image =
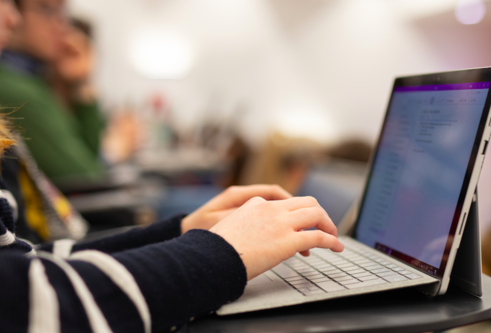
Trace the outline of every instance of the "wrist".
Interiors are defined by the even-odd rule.
[[[191,225],[192,221],[190,218],[190,216],[184,216],[186,217],[182,218],[181,225],[181,235],[183,235],[189,231],[193,229],[193,228]]]

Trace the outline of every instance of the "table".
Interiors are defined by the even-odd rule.
[[[483,298],[478,298],[452,286],[445,295],[432,299],[412,289],[406,289],[307,304],[292,307],[224,317],[210,316],[192,323],[182,332],[197,333],[207,332],[220,333],[244,333],[281,332],[289,333],[314,332],[373,332],[382,333],[395,332],[400,333],[438,331],[458,327],[491,319],[491,277],[483,275]]]

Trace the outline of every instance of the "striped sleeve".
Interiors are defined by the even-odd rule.
[[[80,332],[109,333],[142,333],[175,331],[190,320],[208,314],[228,302],[240,297],[246,285],[246,270],[239,255],[232,246],[219,236],[205,230],[193,230],[180,237],[181,217],[99,241],[77,245],[71,240],[59,241],[36,252],[30,243],[16,238],[13,214],[7,201],[0,190],[0,296],[0,332],[18,333],[76,333]]]
[[[37,333],[94,332],[99,333],[120,332],[145,333],[174,331],[192,319],[205,315],[241,295],[246,283],[246,272],[239,255],[224,239],[208,231],[196,230],[170,241],[158,243],[110,255],[102,252],[93,250],[76,252],[66,260],[47,252],[38,252],[37,257],[29,258],[16,251],[0,251],[0,292],[4,297],[0,298],[0,331]]]
[[[25,241],[18,239],[15,234],[15,227],[14,212],[11,206],[12,204],[8,200],[5,194],[6,191],[0,190],[0,251],[10,251],[14,250],[31,256],[35,254],[35,250],[33,249],[32,245]]]

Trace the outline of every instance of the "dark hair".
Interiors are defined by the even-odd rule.
[[[91,24],[83,20],[75,18],[72,18],[71,22],[74,27],[78,29],[91,39],[92,39],[93,35],[93,30]]]

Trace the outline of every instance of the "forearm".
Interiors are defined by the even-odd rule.
[[[99,240],[73,244],[68,254],[80,251],[89,250],[95,250],[110,254],[114,253],[138,248],[144,246],[162,242],[168,240],[181,236],[181,222],[184,215],[178,215],[170,219],[163,221],[157,222],[146,228],[136,228],[127,232]],[[42,245],[39,249],[44,251],[51,252],[56,248],[56,241],[55,244]]]

